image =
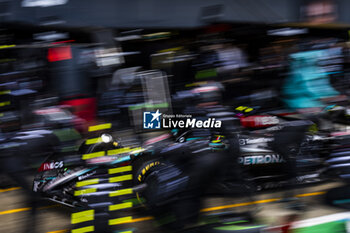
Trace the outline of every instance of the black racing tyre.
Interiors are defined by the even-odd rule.
[[[147,154],[138,159],[134,161],[132,165],[133,167],[133,181],[134,185],[137,185],[144,182],[145,178],[149,175],[154,168],[165,165],[165,163],[162,159],[158,158],[156,158],[152,155],[151,154]]]
[[[147,155],[142,155],[142,157],[137,158],[132,164],[133,170],[132,168],[133,174],[133,185],[136,186],[140,184],[145,182],[147,177],[155,170],[160,167],[166,165],[163,161],[162,163],[160,158],[155,158],[153,155],[149,154],[145,154]],[[144,202],[141,197],[143,194],[140,195],[140,193],[136,192],[136,195],[138,200],[141,205],[145,207]]]

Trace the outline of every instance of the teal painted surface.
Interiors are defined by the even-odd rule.
[[[290,55],[290,73],[286,80],[283,90],[285,104],[292,109],[306,108],[319,107],[323,107],[323,103],[319,99],[335,96],[339,94],[331,85],[329,81],[329,76],[317,65],[318,59],[324,55],[323,50],[317,50],[313,51],[301,52]]]

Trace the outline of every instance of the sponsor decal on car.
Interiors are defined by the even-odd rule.
[[[265,155],[258,155],[246,156],[242,156],[238,158],[239,163],[245,165],[266,164],[277,163],[283,163],[286,161],[278,154],[269,154]]]
[[[274,140],[273,138],[254,138],[252,139],[239,139],[239,144],[242,145],[254,144],[263,143],[270,142]]]
[[[275,116],[274,116],[254,115],[253,116],[249,116],[241,118],[240,117],[241,123],[244,127],[246,127],[257,128],[271,126],[279,124],[279,119]]]
[[[91,171],[93,172],[82,175],[78,177],[78,180],[82,180],[91,176],[95,174],[97,172],[95,171]]]
[[[43,163],[39,169],[39,171],[44,171],[56,169],[63,168],[64,164],[64,162],[62,161],[56,161],[58,162],[53,161],[51,162],[49,162]]]

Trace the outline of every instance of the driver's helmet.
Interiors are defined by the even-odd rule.
[[[79,152],[84,153],[90,153],[100,151],[106,151],[111,149],[115,149],[122,148],[122,144],[117,140],[109,134],[105,133],[102,133],[98,139],[98,142],[91,145],[88,144],[86,140],[84,143],[83,142],[79,149]]]

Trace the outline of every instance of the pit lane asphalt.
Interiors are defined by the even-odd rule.
[[[243,212],[247,210],[254,210],[260,222],[272,226],[279,225],[286,216],[294,213],[294,211],[286,209],[284,204],[279,201],[284,197],[284,192],[280,190],[271,190],[263,192],[257,194],[254,202],[244,197],[226,198],[208,198],[204,200],[204,205],[202,211],[204,214],[208,214],[227,211]],[[14,187],[7,189],[0,189],[0,232],[14,233],[23,232],[26,218],[30,212],[30,208],[25,203],[25,196],[22,189]],[[328,206],[323,202],[324,193],[330,189],[341,185],[341,183],[332,182],[295,189],[295,193],[301,199],[306,206],[306,210],[300,213],[299,220],[322,216],[335,213],[344,212],[344,210]],[[38,209],[37,225],[38,232],[47,233],[55,233],[70,232],[70,217],[73,210],[47,201],[43,201],[39,210]],[[132,222],[125,224],[125,228],[131,228],[138,229],[133,232],[156,232],[151,216],[138,216],[133,218]]]

